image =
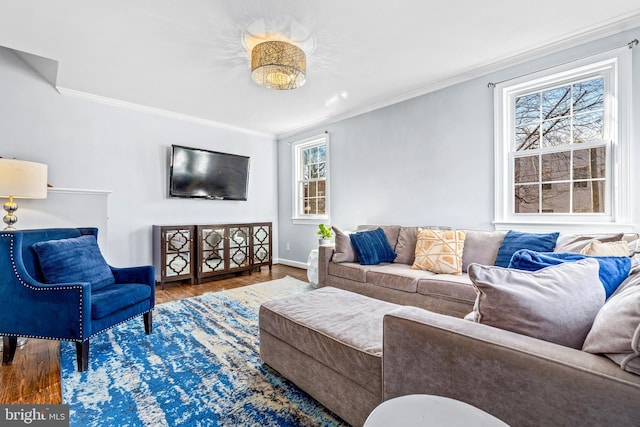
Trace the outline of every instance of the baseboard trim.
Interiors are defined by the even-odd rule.
[[[302,262],[291,260],[279,258],[278,261],[279,264],[287,265],[288,266],[295,267],[307,270],[307,264]]]

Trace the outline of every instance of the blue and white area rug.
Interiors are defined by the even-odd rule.
[[[76,372],[75,344],[63,342],[61,357],[63,403],[69,403],[71,426],[335,426],[341,426],[345,423],[280,375],[262,363],[259,357],[258,309],[261,302],[311,290],[310,285],[288,276],[283,279],[158,305],[154,311],[154,331],[145,336],[142,319],[135,319],[94,337],[91,342],[89,371],[81,373]]]

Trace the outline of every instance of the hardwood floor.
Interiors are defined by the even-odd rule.
[[[47,340],[29,339],[25,345],[17,349],[12,365],[2,366],[0,370],[0,404],[57,404],[62,403],[60,371],[60,349],[58,341]],[[183,284],[167,285],[164,289],[156,288],[156,304],[197,296],[205,293],[235,288],[281,278],[288,275],[306,281],[306,270],[282,265],[274,265],[271,271],[264,266],[259,272],[215,280],[197,285]],[[142,318],[131,320],[142,322]]]

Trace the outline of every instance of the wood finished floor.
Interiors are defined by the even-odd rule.
[[[13,363],[0,369],[0,404],[57,404],[62,403],[60,372],[60,349],[59,342],[50,340],[29,339],[25,346],[17,349]],[[162,290],[159,285],[156,290],[156,304],[197,296],[209,292],[214,292],[258,283],[281,278],[288,275],[306,281],[306,270],[282,265],[274,265],[271,271],[264,266],[259,272],[254,272],[250,275],[246,273],[240,276],[234,276],[197,285],[182,284],[168,285]]]

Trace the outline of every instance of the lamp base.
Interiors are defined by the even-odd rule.
[[[15,230],[14,224],[17,223],[18,217],[13,213],[18,209],[18,205],[14,201],[13,196],[10,196],[8,202],[4,203],[3,208],[8,214],[4,216],[3,221],[8,226],[3,230],[8,231]]]

